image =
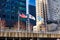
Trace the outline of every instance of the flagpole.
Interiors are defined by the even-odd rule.
[[[26,26],[27,31],[31,32],[30,31],[30,26],[29,15],[29,0],[26,0],[26,13],[27,17]]]
[[[1,27],[2,23],[0,25],[0,30],[1,32]],[[1,22],[1,17],[0,20]]]
[[[18,32],[20,28],[20,24],[19,15],[19,10],[18,13]]]

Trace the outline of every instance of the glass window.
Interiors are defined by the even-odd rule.
[[[2,18],[5,18],[7,16],[4,14],[2,14]]]
[[[21,1],[25,1],[27,0],[23,0]]]
[[[26,11],[26,8],[20,7],[18,8],[21,10]]]
[[[14,19],[14,16],[11,16],[11,19]]]
[[[6,19],[10,19],[10,15],[6,15]]]
[[[58,0],[53,0],[54,2],[58,2]]]
[[[20,5],[26,6],[25,3],[21,2],[20,1]]]

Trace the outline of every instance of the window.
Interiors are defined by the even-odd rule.
[[[7,16],[4,14],[3,13],[2,18],[5,18]]]
[[[6,14],[6,19],[9,20],[10,19],[10,15],[8,14]]]
[[[14,19],[14,16],[11,16],[11,19]]]
[[[25,1],[27,0],[23,0],[21,1]]]
[[[58,0],[53,0],[54,2],[58,2]]]
[[[26,6],[25,3],[21,2],[20,1],[20,5]]]
[[[26,8],[20,7],[18,8],[21,10],[26,11]]]

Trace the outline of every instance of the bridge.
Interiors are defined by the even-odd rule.
[[[0,32],[0,37],[19,37],[24,38],[22,37],[28,38],[26,37],[31,38],[43,38],[41,37],[46,38],[60,38],[60,34],[56,34],[52,33],[48,34],[50,33],[39,33],[27,32]]]

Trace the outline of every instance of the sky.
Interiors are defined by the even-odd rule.
[[[35,0],[29,0],[29,4],[32,5],[36,6],[35,5]]]

